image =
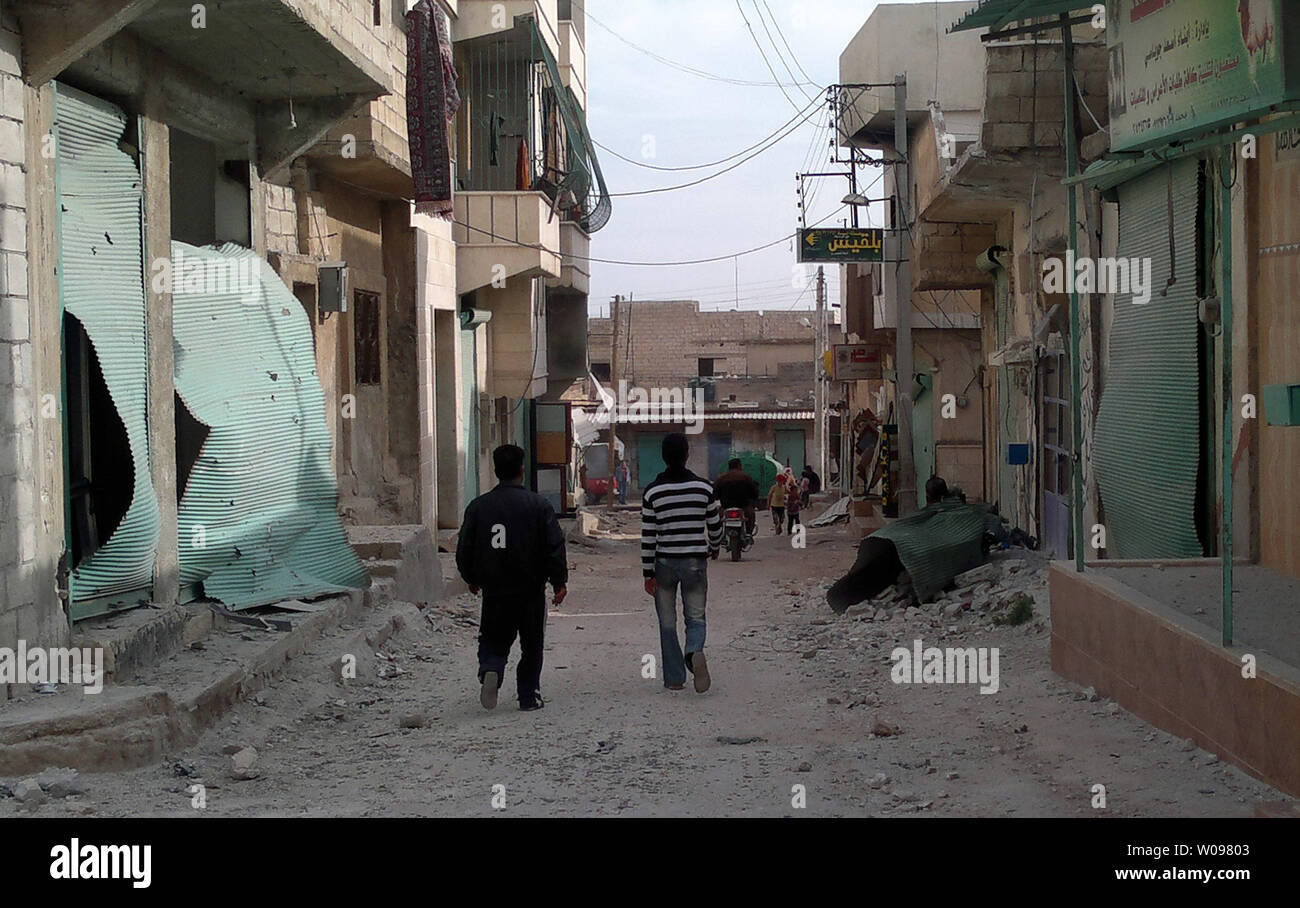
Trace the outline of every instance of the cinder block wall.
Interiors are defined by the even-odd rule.
[[[16,20],[7,11],[0,16],[0,647],[14,647],[20,637],[32,644],[47,643],[36,601],[37,527],[38,520],[35,457],[35,420],[37,416],[27,274],[27,208],[24,113],[25,88],[20,75],[21,41]],[[6,695],[0,685],[0,698]]]

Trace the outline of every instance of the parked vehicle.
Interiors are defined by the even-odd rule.
[[[753,545],[754,539],[753,535],[748,531],[745,510],[737,508],[724,509],[723,518],[724,537],[733,562],[740,561],[743,551],[747,551]]]

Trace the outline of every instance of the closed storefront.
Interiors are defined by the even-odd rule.
[[[1199,159],[1185,158],[1151,171],[1118,187],[1119,215],[1118,264],[1132,269],[1149,267],[1149,285],[1142,293],[1122,292],[1114,294],[1114,316],[1110,336],[1110,361],[1096,425],[1096,466],[1109,555],[1121,558],[1195,557],[1204,554],[1197,530],[1197,493],[1201,454],[1201,398],[1206,386],[1202,379],[1201,331],[1198,316],[1198,228],[1204,207],[1199,203]]]

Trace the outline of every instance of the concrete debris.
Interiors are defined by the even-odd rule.
[[[889,776],[882,772],[878,772],[867,782],[868,786],[874,790],[878,790],[889,784],[891,780]]]
[[[28,778],[20,781],[11,787],[12,795],[18,802],[30,807],[38,806],[48,800],[48,795],[42,788],[36,778]]]
[[[54,798],[59,799],[74,795],[80,795],[86,793],[86,786],[75,769],[65,768],[50,768],[39,773],[35,778],[40,787],[49,795]]]
[[[981,582],[998,580],[1001,572],[999,562],[991,561],[956,576],[953,581],[953,585],[957,588],[972,586]]]
[[[726,745],[744,745],[765,741],[761,736],[746,736],[742,737],[734,736],[718,736],[716,740],[720,743]]]
[[[261,774],[256,766],[258,759],[258,751],[252,747],[245,747],[231,756],[231,777],[237,780],[248,780],[257,778]]]
[[[415,713],[403,716],[399,721],[399,727],[405,729],[412,729],[425,727],[427,723],[426,717],[422,714]]]

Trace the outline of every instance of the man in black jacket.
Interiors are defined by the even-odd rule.
[[[739,508],[745,512],[747,533],[754,534],[756,519],[756,507],[760,492],[757,482],[743,470],[742,460],[733,457],[728,464],[728,471],[720,475],[714,482],[714,490],[722,509]]]
[[[545,706],[539,690],[546,614],[545,585],[549,580],[555,592],[554,605],[561,605],[567,593],[567,561],[564,537],[550,502],[523,487],[524,450],[514,445],[502,445],[493,451],[494,469],[500,482],[494,489],[468,504],[458,537],[456,557],[457,568],[472,593],[484,592],[478,651],[482,706],[494,709],[511,647],[517,634],[522,654],[516,671],[520,710],[535,710]]]

